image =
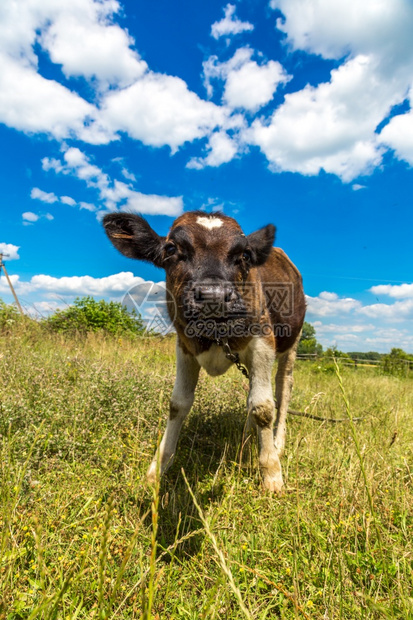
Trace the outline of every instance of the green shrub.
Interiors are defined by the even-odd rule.
[[[15,324],[20,322],[22,318],[21,314],[17,308],[14,304],[7,304],[0,298],[0,331],[10,330]]]
[[[101,330],[115,335],[126,334],[132,334],[137,335],[141,334],[145,331],[145,327],[140,317],[134,310],[131,314],[120,302],[109,302],[102,300],[97,301],[92,296],[87,296],[82,298],[76,298],[73,304],[64,310],[58,310],[52,315],[44,320],[44,325],[53,331],[58,332],[66,332],[79,333],[96,332]]]
[[[383,373],[396,376],[408,376],[410,368],[413,368],[413,357],[400,348],[392,348],[390,353],[382,357],[382,363]]]

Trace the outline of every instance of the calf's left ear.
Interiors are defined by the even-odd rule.
[[[270,224],[247,236],[248,244],[252,254],[251,263],[255,266],[259,266],[265,263],[269,256],[274,243],[276,230],[275,225]]]
[[[112,213],[105,216],[102,221],[106,234],[115,247],[124,255],[128,257],[153,263],[156,267],[163,267],[162,250],[165,238],[158,235],[143,218],[137,215],[124,213]]]

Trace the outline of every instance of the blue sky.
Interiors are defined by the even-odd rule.
[[[118,209],[144,214],[159,233],[166,233],[175,216],[188,209],[220,210],[237,218],[247,233],[272,221],[277,227],[277,244],[285,250],[301,270],[308,299],[307,319],[316,326],[318,339],[326,346],[334,344],[343,350],[387,350],[396,345],[413,352],[413,264],[411,247],[412,215],[413,113],[411,109],[413,78],[413,4],[407,0],[292,0],[177,3],[105,0],[35,0],[19,2],[3,0],[0,7],[0,166],[2,197],[0,209],[0,251],[10,254],[6,264],[18,294],[28,311],[44,314],[85,294],[119,301],[130,287],[145,280],[161,281],[164,273],[151,266],[124,258],[110,246],[99,223],[103,214]],[[12,301],[3,276],[0,280],[0,297]]]

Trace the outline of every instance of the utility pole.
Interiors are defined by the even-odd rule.
[[[1,253],[0,251],[0,276],[1,274],[1,269],[3,269],[7,281],[17,306],[21,314],[23,314],[23,310],[18,299],[7,271],[3,259],[4,256],[9,256],[9,254]]]

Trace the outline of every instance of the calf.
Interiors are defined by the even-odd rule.
[[[234,362],[249,375],[248,424],[256,424],[259,441],[259,464],[265,489],[279,493],[283,485],[280,457],[284,449],[287,411],[292,385],[292,372],[305,312],[305,301],[300,273],[281,249],[273,247],[275,227],[271,224],[247,236],[235,220],[221,213],[209,214],[196,211],[186,213],[176,219],[166,237],[159,236],[142,217],[130,214],[116,213],[106,215],[102,223],[111,242],[124,256],[150,262],[166,271],[167,307],[177,333],[177,374],[170,402],[169,417],[163,438],[148,471],[148,480],[153,483],[159,466],[161,474],[172,464],[181,427],[192,405],[200,368],[204,368],[212,376],[223,375]],[[276,355],[278,359],[275,406],[271,381],[272,368]]]

